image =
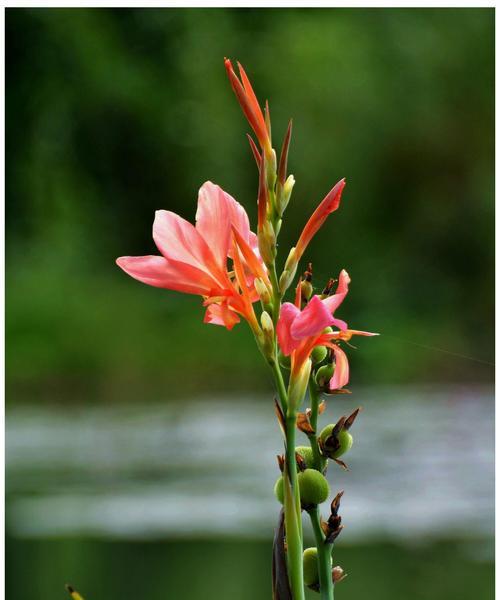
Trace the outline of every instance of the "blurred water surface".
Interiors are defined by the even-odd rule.
[[[113,406],[11,406],[7,414],[7,524],[10,535],[27,538],[87,535],[113,539],[155,539],[209,536],[225,536],[270,539],[279,509],[271,490],[278,473],[275,455],[281,452],[280,434],[273,411],[272,398],[230,397],[207,397],[201,400]],[[490,537],[494,523],[493,391],[487,387],[449,388],[385,388],[357,391],[353,396],[332,398],[322,419],[324,425],[361,404],[364,408],[353,429],[356,444],[346,458],[351,471],[345,472],[332,464],[328,474],[333,492],[345,489],[342,513],[347,528],[345,539],[352,542],[380,537],[402,540]]]

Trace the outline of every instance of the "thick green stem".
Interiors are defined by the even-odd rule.
[[[288,413],[286,419],[286,434],[285,479],[284,483],[285,493],[285,517],[287,552],[287,560],[289,580],[294,600],[304,600],[303,569],[303,553],[300,496],[298,486],[295,451],[296,413]],[[288,489],[288,481],[290,486]]]
[[[332,577],[332,544],[325,544],[325,537],[321,528],[319,508],[317,506],[308,511],[315,537],[318,553],[318,566],[319,574],[320,596],[321,600],[333,600],[334,596],[334,587]]]

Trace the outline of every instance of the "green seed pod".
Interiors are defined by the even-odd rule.
[[[290,370],[291,366],[291,356],[286,356],[280,351],[279,350],[278,358],[279,364],[285,369]]]
[[[277,480],[274,487],[274,493],[277,500],[282,504],[284,504],[284,485],[283,476],[280,476]]]
[[[316,346],[313,350],[311,354],[311,357],[313,364],[317,364],[321,362],[326,358],[327,354],[327,348],[324,346]]]
[[[333,333],[333,328],[329,326],[325,328],[322,333],[325,334],[329,334]]]
[[[295,448],[296,453],[297,453],[303,458],[307,468],[311,468],[313,465],[314,461],[313,454],[312,450],[310,446],[299,446]]]
[[[352,447],[353,441],[352,435],[343,428],[336,436],[331,435],[335,426],[334,424],[328,424],[321,432],[319,437],[323,453],[330,458],[338,458],[347,452]]]
[[[315,376],[316,382],[321,389],[326,385],[327,385],[330,380],[333,376],[334,372],[334,366],[331,364],[326,364],[318,369]]]
[[[303,300],[308,301],[311,297],[313,293],[313,287],[310,281],[304,279],[301,283],[301,295]]]
[[[320,504],[328,498],[330,492],[328,483],[325,477],[317,470],[309,468],[298,474],[298,480],[301,503],[303,505]]]
[[[304,584],[307,586],[312,586],[317,584],[319,580],[317,549],[316,547],[311,547],[304,550],[303,555],[303,574]]]

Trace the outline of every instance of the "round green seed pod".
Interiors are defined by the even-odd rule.
[[[324,454],[330,458],[338,458],[347,452],[352,447],[353,441],[352,435],[346,430],[341,430],[337,437],[338,444],[335,444],[336,448],[332,446],[331,441],[328,445],[327,440],[331,437],[335,424],[329,424],[321,431],[320,436],[321,446]]]
[[[318,563],[317,552],[317,547],[311,547],[304,550],[303,555],[303,573],[304,585],[309,586],[316,585],[319,581]]]
[[[280,351],[279,350],[278,358],[279,364],[285,369],[290,370],[291,366],[291,356],[286,356]]]
[[[311,353],[311,357],[313,364],[317,364],[321,362],[326,358],[327,354],[327,348],[324,346],[316,346]]]
[[[333,328],[329,326],[324,329],[322,333],[325,334],[329,334],[333,333]]]
[[[277,480],[274,487],[274,493],[277,500],[282,504],[284,504],[284,485],[283,476],[280,476]]]
[[[328,482],[324,476],[318,471],[314,469],[306,469],[306,470],[298,474],[298,480],[301,503],[303,505],[320,504],[328,498],[330,492]]]
[[[325,364],[318,369],[316,373],[315,378],[316,382],[320,388],[322,388],[327,385],[330,380],[333,376],[334,372],[334,368],[333,364]]]
[[[295,448],[296,453],[297,453],[302,457],[305,462],[307,467],[309,468],[313,466],[314,459],[312,450],[310,446],[299,446]]]

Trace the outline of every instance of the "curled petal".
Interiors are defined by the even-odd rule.
[[[291,326],[290,331],[291,335],[294,339],[299,340],[309,337],[318,335],[328,326],[332,324],[333,318],[328,309],[318,296],[313,296],[303,311],[296,317]]]
[[[212,304],[208,306],[206,312],[205,311],[204,323],[208,323],[223,326],[230,330],[238,323],[240,322],[239,316],[232,310],[228,306],[226,302],[222,304]]]
[[[324,299],[323,302],[327,307],[329,311],[333,314],[343,301],[346,296],[348,292],[348,287],[351,280],[346,270],[344,269],[340,272],[339,276],[337,288],[335,294]],[[342,329],[346,329],[344,328],[340,327]]]
[[[334,344],[328,346],[333,350],[335,357],[335,367],[334,374],[329,383],[329,390],[335,390],[340,389],[349,383],[349,366],[347,357],[343,350]]]
[[[130,276],[146,284],[156,287],[168,289],[196,295],[210,295],[217,284],[213,279],[204,272],[187,264],[168,260],[161,256],[124,256],[116,260],[117,265]]]
[[[300,342],[292,337],[291,332],[291,328],[294,321],[300,313],[300,311],[294,304],[287,302],[281,306],[280,314],[277,325],[277,336],[279,345],[283,354],[287,356],[290,355],[293,350],[297,348]]]

